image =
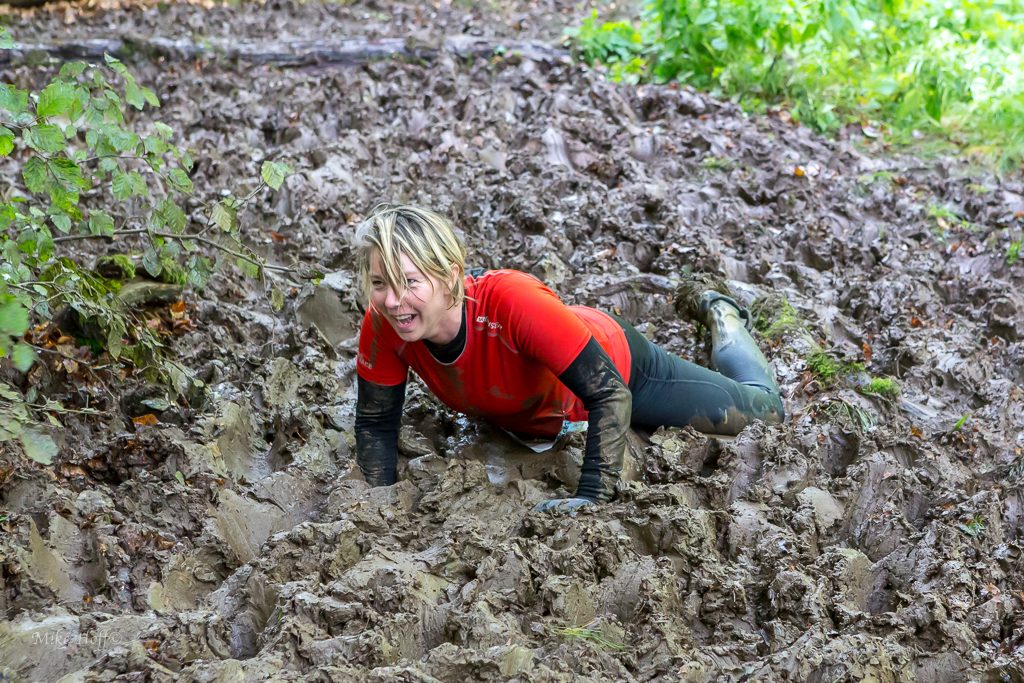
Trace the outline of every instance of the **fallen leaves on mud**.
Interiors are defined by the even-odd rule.
[[[1004,259],[1005,237],[1020,229],[1021,183],[969,175],[946,163],[874,156],[847,142],[825,142],[780,115],[750,119],[733,107],[678,87],[616,87],[575,66],[508,55],[491,59],[372,63],[346,69],[290,71],[219,64],[137,63],[134,67],[164,98],[160,117],[179,131],[199,162],[194,185],[209,198],[263,158],[286,159],[298,172],[246,215],[250,238],[270,261],[323,267],[329,274],[318,287],[270,275],[291,304],[276,314],[256,286],[225,275],[186,309],[175,303],[149,318],[204,390],[203,412],[176,426],[143,403],[158,398],[133,386],[131,410],[118,404],[106,426],[68,416],[64,450],[53,470],[12,469],[2,457],[4,515],[1,646],[11,676],[50,680],[75,671],[103,680],[711,680],[938,681],[1021,679],[1024,641],[1021,530],[1024,520],[1024,372],[1022,272]],[[800,320],[766,343],[791,419],[779,427],[753,426],[731,442],[673,429],[633,441],[635,478],[617,502],[568,517],[532,513],[534,503],[571,489],[579,445],[549,458],[523,454],[505,437],[451,413],[418,387],[411,388],[402,440],[407,474],[395,487],[370,490],[352,474],[354,334],[362,315],[349,242],[360,218],[384,198],[425,203],[452,217],[469,243],[473,265],[527,269],[571,300],[618,311],[653,338],[687,357],[701,357],[703,345],[673,311],[667,282],[687,268],[730,277],[743,301],[787,302]],[[167,11],[177,27],[223,24],[241,35],[269,17],[297,33],[305,18],[327,27],[351,10],[285,5],[281,9],[165,7],[97,15],[84,21],[155,27]],[[814,344],[899,382],[899,398],[883,399],[813,379],[804,360]],[[976,229],[934,221],[928,205],[951,206]],[[403,5],[402,26],[417,24]],[[36,74],[18,67],[19,82]]]

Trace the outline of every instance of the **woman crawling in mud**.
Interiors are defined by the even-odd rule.
[[[457,411],[486,419],[519,438],[543,438],[556,441],[570,431],[587,430],[584,459],[576,497],[543,502],[537,509],[573,510],[580,506],[612,500],[616,496],[630,425],[650,431],[662,426],[689,426],[711,435],[735,435],[753,420],[780,422],[784,415],[779,390],[767,363],[747,329],[750,316],[733,298],[713,289],[681,287],[682,306],[712,331],[712,362],[718,373],[665,352],[620,318],[588,307],[564,305],[556,294],[531,275],[512,270],[465,272],[466,250],[445,218],[421,207],[381,205],[357,233],[359,267],[368,304],[359,339],[357,412],[355,425],[358,465],[370,486],[393,485],[397,475],[397,444],[409,368],[413,369],[440,400]]]

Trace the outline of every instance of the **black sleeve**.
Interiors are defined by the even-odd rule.
[[[581,476],[576,496],[606,503],[614,498],[622,469],[631,417],[632,397],[619,372],[603,349],[593,337],[559,378],[583,403],[588,412],[588,430]]]
[[[397,479],[397,442],[405,396],[406,383],[393,386],[379,385],[359,377],[355,425],[356,449],[356,460],[367,482],[372,486],[382,486],[394,484]]]

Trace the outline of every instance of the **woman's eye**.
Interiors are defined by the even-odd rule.
[[[408,288],[413,286],[419,282],[417,279],[413,278],[409,278],[408,280],[407,278],[407,284]]]

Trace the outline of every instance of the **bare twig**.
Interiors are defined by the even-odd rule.
[[[77,409],[69,408],[62,406],[52,406],[26,403],[25,405],[30,408],[35,410],[53,412],[61,414],[101,415],[104,413],[102,411],[90,408]]]
[[[184,233],[180,234],[158,231],[150,231],[146,229],[134,229],[130,230],[117,231],[111,235],[94,235],[90,234],[70,235],[53,238],[55,243],[79,240],[96,239],[112,240],[118,238],[127,236],[147,234],[180,241],[193,241],[201,243],[258,266],[262,269],[271,271],[297,273],[297,269],[282,266],[278,266],[264,263],[259,258],[234,250],[200,234]]]
[[[96,239],[114,240],[121,237],[146,234],[150,231],[146,229],[134,229],[132,230],[123,230],[117,231],[109,235],[102,235],[84,234],[60,236],[53,239],[53,243],[67,242],[79,240]]]
[[[197,234],[186,234],[178,235],[173,233],[157,232],[153,232],[154,235],[171,239],[184,240],[190,240],[202,243],[258,266],[262,269],[283,272],[299,272],[295,269],[281,266],[276,266],[264,263],[257,258],[248,255],[229,248],[215,241]]]
[[[116,403],[116,397],[104,380],[98,374],[94,365],[86,361],[69,355],[57,349],[52,349],[32,344],[27,344],[38,352],[49,353],[74,362],[80,364],[85,367],[106,393],[112,402]]]

